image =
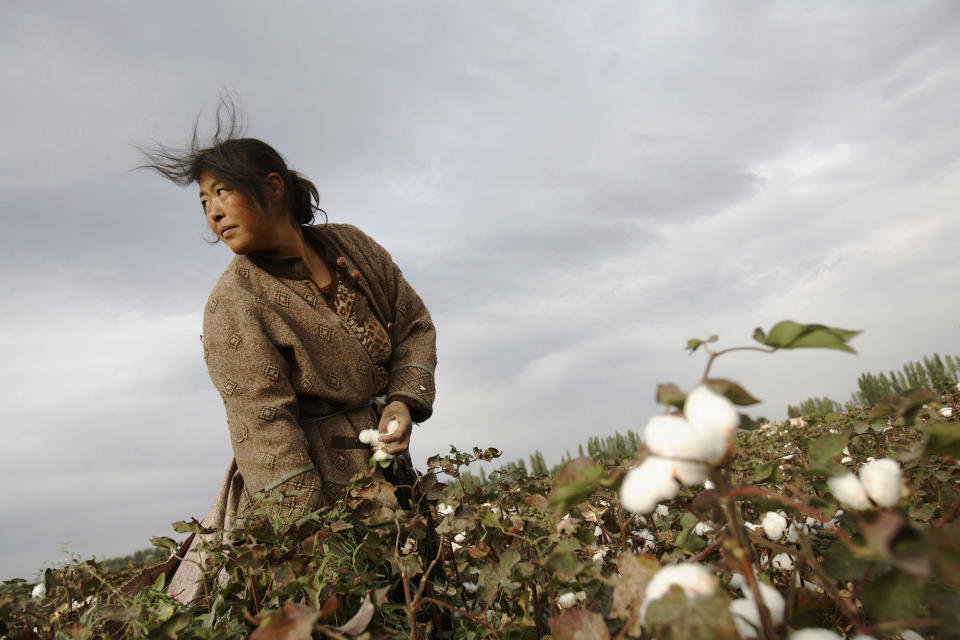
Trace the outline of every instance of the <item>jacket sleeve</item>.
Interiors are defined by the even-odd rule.
[[[387,327],[393,347],[389,367],[388,401],[400,400],[409,405],[413,422],[423,422],[431,416],[435,397],[434,373],[437,364],[436,331],[428,310],[420,297],[406,279],[387,251],[374,240],[357,229],[353,228],[367,245],[367,250],[372,255],[371,260],[379,272],[384,294],[391,308],[392,318]]]
[[[210,376],[224,401],[234,455],[246,489],[256,501],[279,491],[283,497],[278,504],[274,494],[265,503],[268,514],[297,517],[318,506],[322,498],[320,477],[310,457],[306,437],[298,422],[298,403],[290,379],[290,365],[264,332],[264,314],[270,311],[244,290],[219,296],[216,291],[207,305],[204,317],[204,355]]]

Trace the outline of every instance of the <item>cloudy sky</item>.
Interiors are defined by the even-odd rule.
[[[60,2],[0,4],[0,431],[0,578],[27,577],[70,552],[104,557],[147,547],[149,536],[170,534],[170,522],[206,513],[231,456],[222,404],[206,374],[199,340],[202,306],[231,255],[227,246],[209,245],[196,193],[139,170],[135,143],[185,143],[195,117],[207,128],[223,87],[236,93],[249,121],[249,134],[264,139],[316,182],[331,221],[355,223],[387,247],[431,309],[440,335],[436,414],[414,433],[414,460],[456,447],[497,446],[512,460],[539,448],[551,463],[589,437],[642,426],[653,411],[656,382],[696,383],[704,358],[682,351],[687,337],[720,334],[721,347],[748,343],[753,329],[787,318],[860,329],[856,356],[835,352],[734,354],[717,362],[713,373],[736,379],[765,401],[756,413],[782,418],[786,405],[819,394],[846,401],[861,371],[893,368],[928,353],[960,353],[957,303],[960,182],[960,15],[955,2],[568,2],[166,2]]]

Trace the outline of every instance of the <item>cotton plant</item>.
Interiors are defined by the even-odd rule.
[[[703,484],[707,478],[707,466],[717,465],[724,459],[730,447],[731,440],[740,422],[739,414],[731,402],[705,385],[699,385],[685,398],[683,416],[673,415],[656,416],[650,419],[644,431],[645,445],[653,455],[647,457],[642,464],[627,473],[621,486],[621,502],[627,510],[637,513],[649,513],[657,508],[661,501],[674,499],[682,485],[695,486]]]

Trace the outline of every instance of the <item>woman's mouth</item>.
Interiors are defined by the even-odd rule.
[[[222,229],[220,234],[222,238],[225,238],[233,232],[237,227],[235,226],[232,226]]]

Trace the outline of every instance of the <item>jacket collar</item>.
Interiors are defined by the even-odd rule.
[[[250,261],[273,276],[287,279],[300,280],[309,279],[310,275],[301,257],[293,257],[279,258],[258,252],[254,252],[246,255]],[[301,226],[305,239],[321,251],[325,261],[332,267],[337,257],[336,250],[322,231],[323,225]]]

